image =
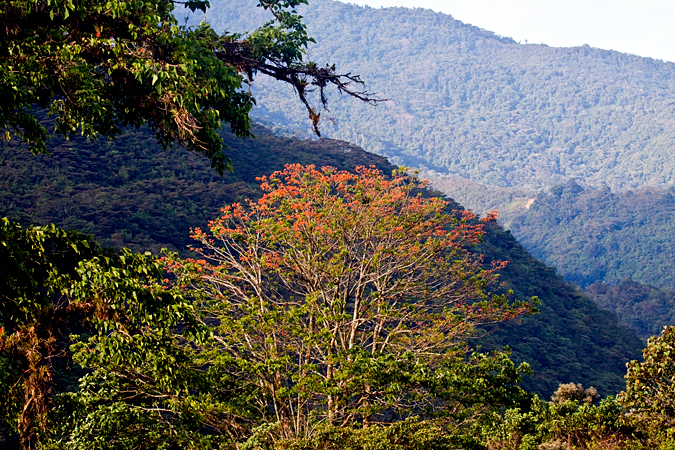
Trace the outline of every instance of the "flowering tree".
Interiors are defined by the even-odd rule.
[[[497,271],[507,263],[495,262],[487,270],[467,248],[481,240],[482,224],[472,213],[446,214],[446,202],[437,198],[425,198],[419,193],[424,184],[402,171],[388,179],[375,169],[360,167],[352,174],[326,167],[290,165],[261,182],[265,195],[258,201],[224,207],[222,217],[210,223],[210,231],[194,230],[202,259],[183,261],[168,259],[168,266],[200,304],[208,323],[215,326],[215,342],[209,366],[229,380],[237,380],[239,392],[247,392],[246,408],[230,409],[229,428],[236,429],[253,417],[275,426],[264,429],[280,440],[313,436],[321,427],[384,424],[418,415],[458,426],[498,399],[487,400],[489,383],[513,384],[519,370],[511,368],[511,376],[494,377],[501,372],[492,367],[485,376],[483,397],[471,400],[467,390],[458,389],[457,361],[466,355],[465,339],[476,324],[506,320],[532,309],[528,303],[509,303],[505,296],[487,294],[486,288],[497,281]],[[477,409],[465,408],[474,402]]]

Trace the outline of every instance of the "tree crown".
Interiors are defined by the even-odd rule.
[[[371,100],[365,92],[352,89],[351,83],[363,84],[357,76],[336,74],[334,67],[321,67],[303,60],[305,47],[311,40],[300,17],[293,8],[305,0],[260,0],[258,5],[271,12],[272,20],[246,36],[228,33],[219,36],[207,24],[192,28],[178,25],[172,13],[175,1],[161,0],[108,2],[103,0],[55,0],[50,2],[2,0],[0,4],[0,128],[5,129],[5,140],[14,134],[29,144],[34,152],[46,153],[47,128],[36,117],[36,109],[46,109],[52,114],[55,133],[67,137],[77,133],[90,137],[101,136],[113,137],[121,133],[124,127],[148,125],[165,148],[174,142],[210,158],[213,167],[221,173],[232,165],[222,151],[222,141],[217,131],[223,121],[239,136],[250,135],[249,113],[254,101],[245,84],[258,72],[292,85],[307,108],[316,130],[320,115],[309,103],[308,94],[314,86],[320,90],[320,101],[325,107],[324,89],[329,85],[363,100]],[[208,1],[188,0],[183,5],[191,10],[208,8]]]

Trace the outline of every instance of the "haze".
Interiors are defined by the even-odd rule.
[[[522,43],[533,43],[559,47],[578,46],[587,44],[593,47],[615,50],[668,61],[675,61],[675,2],[671,0],[531,0],[355,0],[351,3],[376,7],[404,6],[426,8],[452,15],[456,19],[514,39]]]

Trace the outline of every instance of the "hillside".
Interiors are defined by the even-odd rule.
[[[597,303],[600,308],[615,311],[621,323],[634,329],[644,339],[660,334],[665,326],[671,326],[675,321],[675,291],[666,289],[660,289],[652,285],[638,283],[629,279],[623,279],[618,284],[612,285],[605,283],[593,283],[584,292]]]
[[[162,247],[183,251],[189,242],[190,227],[204,226],[217,215],[222,206],[259,195],[257,177],[282,168],[287,163],[296,163],[350,167],[358,165],[375,166],[387,172],[392,169],[384,157],[365,152],[356,146],[336,141],[303,141],[274,137],[265,128],[257,127],[253,130],[258,139],[243,140],[224,134],[228,155],[233,159],[234,173],[226,173],[221,179],[206,160],[182,150],[163,152],[152,134],[145,130],[129,130],[114,141],[86,141],[81,139],[55,142],[51,150],[52,157],[34,156],[24,149],[3,142],[0,148],[0,159],[5,161],[0,167],[0,216],[6,216],[25,224],[41,224],[54,223],[61,227],[77,230],[94,235],[103,246],[128,247],[135,251],[151,250],[157,254]]]
[[[621,323],[634,329],[644,339],[660,334],[664,326],[675,324],[675,265],[671,257],[675,240],[672,218],[674,213],[673,190],[644,187],[633,191],[613,192],[609,189],[583,189],[574,181],[552,187],[548,192],[530,193],[508,188],[496,188],[461,179],[445,179],[435,178],[432,185],[480,213],[499,210],[500,222],[535,256],[558,270],[566,279],[585,287],[584,292],[602,308],[615,312]]]
[[[489,188],[476,183],[444,180],[435,180],[434,186],[454,197],[463,204],[482,212],[497,209],[501,214],[500,222],[511,231],[521,244],[536,257],[556,269],[567,279],[584,287],[597,282],[615,284],[625,278],[663,288],[675,289],[675,263],[671,257],[675,249],[675,229],[672,218],[675,213],[675,190],[644,187],[634,191],[614,192],[609,189],[584,189],[574,181],[552,187],[548,192],[528,193],[512,189]]]
[[[138,251],[166,247],[181,250],[189,243],[189,227],[204,225],[225,204],[259,195],[255,178],[281,168],[286,163],[297,162],[305,164],[330,165],[348,169],[358,165],[375,165],[386,173],[395,168],[382,157],[367,153],[357,147],[338,141],[301,141],[276,137],[260,127],[255,129],[258,139],[243,140],[225,136],[236,171],[220,179],[209,167],[208,161],[182,152],[162,152],[154,142],[152,134],[143,130],[131,130],[116,141],[54,140],[52,158],[37,157],[11,143],[3,143],[2,154],[5,163],[0,169],[0,216],[8,216],[25,224],[53,222],[62,227],[79,229],[91,233],[105,245],[130,247]],[[479,341],[487,349],[510,345],[515,360],[531,362],[536,374],[525,385],[547,399],[559,383],[572,381],[596,386],[602,394],[617,393],[624,385],[625,362],[640,356],[641,343],[635,333],[618,324],[614,315],[600,309],[549,268],[529,255],[510,233],[495,224],[489,228],[485,241],[476,251],[485,254],[485,263],[495,259],[511,261],[501,277],[521,300],[538,295],[542,302],[540,314],[489,330]],[[450,209],[461,209],[458,204],[451,202]]]
[[[499,221],[508,229],[513,216],[520,214],[532,204],[537,194],[533,192],[512,188],[491,187],[460,177],[439,177],[429,176],[430,181],[434,188],[446,194],[468,208],[482,214],[493,211],[498,211]]]
[[[319,63],[337,63],[342,71],[361,74],[369,89],[391,100],[374,108],[350,99],[334,98],[330,114],[338,123],[323,122],[325,135],[355,143],[367,150],[388,156],[394,163],[426,168],[443,176],[456,175],[492,186],[540,189],[575,178],[591,186],[607,185],[615,190],[675,182],[675,64],[591,47],[551,48],[544,45],[522,44],[455,20],[451,16],[422,9],[388,8],[376,9],[326,0],[313,0],[303,11],[310,34],[317,40],[307,54]],[[254,81],[252,89],[262,105],[255,113],[263,122],[299,135],[308,134],[309,124],[306,114],[285,87]],[[257,16],[249,14],[252,0],[214,0],[206,18],[217,30],[246,31],[266,19],[261,8]],[[195,23],[203,19],[200,12],[190,19]]]
[[[585,190],[573,181],[563,185],[555,186],[548,194],[540,193],[530,207],[511,217],[509,227],[520,242],[537,257],[558,269],[568,279],[584,286],[600,281],[615,283],[626,277],[661,287],[675,288],[675,264],[671,257],[675,248],[675,230],[672,219],[675,208],[674,190],[659,190],[644,188],[639,190],[614,193],[607,189]]]

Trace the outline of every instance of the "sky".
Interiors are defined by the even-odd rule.
[[[522,43],[542,43],[556,47],[578,46],[587,44],[593,47],[614,50],[675,62],[675,0],[461,0],[351,0],[347,2],[378,7],[398,6],[427,8],[452,15],[456,19],[516,40]]]

